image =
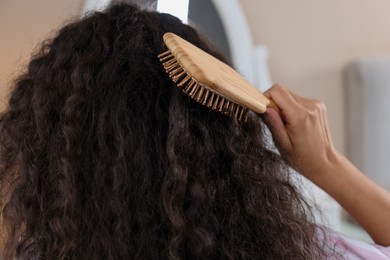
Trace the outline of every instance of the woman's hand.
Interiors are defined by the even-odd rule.
[[[326,107],[320,102],[295,95],[279,85],[275,85],[265,93],[277,106],[277,110],[269,108],[263,118],[271,131],[276,144],[286,159],[294,168],[316,184],[330,195],[342,205],[361,225],[370,235],[376,243],[386,246],[390,246],[390,193],[372,181],[363,174],[350,162],[342,155],[335,151],[331,139],[327,123]]]
[[[281,153],[293,168],[315,182],[319,175],[326,174],[326,170],[333,162],[337,158],[337,153],[334,149],[328,127],[326,109],[324,104],[318,101],[301,97],[278,85],[275,85],[264,94],[276,104],[277,109],[269,108],[263,117],[265,122],[271,130],[275,142]]]

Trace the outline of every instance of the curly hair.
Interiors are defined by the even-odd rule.
[[[14,84],[7,109],[0,117],[0,168],[2,231],[4,235],[3,259],[264,259],[312,259],[324,255],[322,242],[316,238],[316,228],[309,208],[293,183],[287,167],[278,155],[270,150],[263,123],[255,114],[250,115],[249,122],[245,124],[204,107],[186,96],[171,81],[156,57],[165,50],[162,40],[162,34],[170,30],[219,58],[223,59],[194,29],[172,16],[139,9],[136,5],[120,4],[101,12],[97,12],[65,26],[34,55],[25,73],[17,78]]]

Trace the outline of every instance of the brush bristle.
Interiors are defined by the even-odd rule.
[[[165,69],[165,70],[176,85],[181,88],[183,92],[193,99],[205,106],[224,114],[234,117],[239,121],[247,122],[249,110],[233,101],[221,95],[215,91],[204,85],[200,83],[189,74],[179,63],[169,50],[157,56]]]

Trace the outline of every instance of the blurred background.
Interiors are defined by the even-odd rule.
[[[181,0],[187,3],[188,21],[208,36],[232,61],[237,69],[262,91],[277,82],[299,94],[321,100],[326,104],[328,111],[329,123],[334,142],[337,149],[348,156],[364,172],[386,188],[390,190],[390,174],[386,173],[390,146],[390,109],[387,100],[390,96],[390,11],[390,1],[386,0],[333,0],[323,1],[301,0],[290,1],[274,0]],[[4,109],[12,80],[24,70],[32,52],[38,47],[40,42],[53,35],[59,27],[91,10],[103,8],[109,4],[110,0],[0,0],[0,109]],[[307,195],[323,210],[323,221],[336,229],[363,239],[367,239],[366,235],[353,224],[334,201],[311,186]],[[133,1],[156,10],[158,5],[156,0]],[[178,1],[168,1],[168,8],[177,6]]]

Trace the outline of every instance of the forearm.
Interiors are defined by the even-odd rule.
[[[267,97],[274,101],[278,107],[278,111],[269,108],[263,118],[273,134],[274,140],[281,152],[292,166],[338,201],[362,226],[371,236],[376,243],[390,247],[390,194],[385,190],[370,180],[354,166],[343,156],[334,150],[327,122],[327,115],[325,105],[318,101],[301,97],[278,85],[274,86],[266,92]]]
[[[386,246],[390,246],[390,193],[372,181],[362,173],[342,155],[337,155],[328,166],[323,169],[327,172],[316,176],[323,176],[312,181],[314,182],[340,203],[340,205],[352,215],[368,233],[377,244]]]

